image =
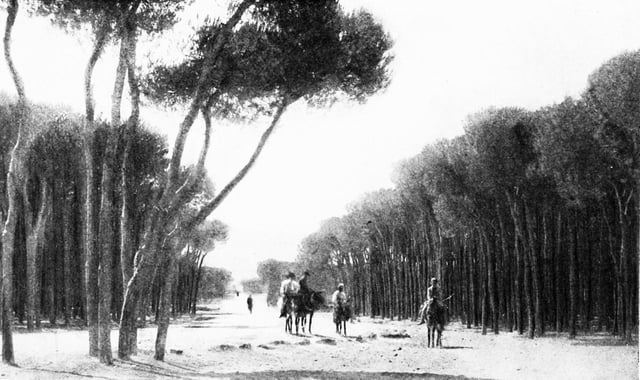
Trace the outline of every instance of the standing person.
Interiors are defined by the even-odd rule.
[[[253,302],[252,296],[250,293],[247,299],[247,303],[248,309],[250,313],[251,314],[252,314]]]
[[[291,301],[298,293],[300,287],[299,283],[295,279],[295,275],[293,272],[289,272],[286,279],[281,283],[280,292],[282,299],[282,304],[280,316],[281,318],[286,316],[286,307]]]

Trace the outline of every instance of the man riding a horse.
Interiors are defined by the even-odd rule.
[[[431,279],[431,286],[427,290],[427,299],[421,308],[420,313],[420,325],[425,323],[428,315],[438,312],[443,309],[442,298],[442,292],[437,279],[435,277]]]
[[[332,302],[334,306],[333,320],[336,325],[336,332],[340,332],[340,329],[346,336],[346,323],[351,317],[351,311],[350,306],[347,301],[347,296],[344,290],[344,284],[340,283],[335,291],[332,296]]]
[[[305,270],[299,282],[299,293],[298,291],[299,296],[300,306],[308,311],[310,311],[312,307],[311,302],[311,297],[312,291],[308,285],[307,281],[310,276],[310,272]]]
[[[282,304],[280,316],[281,318],[287,316],[287,309],[291,309],[291,303],[298,294],[300,287],[299,283],[295,279],[295,275],[293,272],[289,272],[286,279],[281,283],[280,292],[282,299]]]

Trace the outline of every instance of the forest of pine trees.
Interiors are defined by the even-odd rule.
[[[25,323],[30,331],[45,322],[71,324],[76,318],[88,327],[88,353],[106,364],[112,364],[111,328],[114,321],[119,323],[118,357],[124,360],[137,353],[137,327],[154,313],[157,329],[154,359],[163,361],[171,312],[194,312],[199,289],[205,281],[211,285],[204,296],[219,294],[229,280],[229,273],[202,267],[206,254],[227,235],[226,225],[208,219],[253,166],[284,113],[296,102],[318,107],[348,100],[362,102],[388,85],[392,41],[372,15],[364,10],[346,13],[336,0],[245,0],[229,2],[227,9],[207,4],[220,14],[196,20],[185,46],[173,47],[171,56],[142,63],[137,56],[149,54],[154,42],[161,42],[178,21],[191,0],[52,1],[48,0],[9,0],[1,5],[6,18],[3,42],[4,60],[12,79],[0,97],[0,221],[2,225],[2,360],[15,365],[12,338],[13,325]],[[13,56],[14,26],[17,17],[43,18],[70,35],[92,42],[84,70],[75,74],[83,80],[84,115],[32,103],[20,69]],[[268,125],[245,164],[226,185],[214,188],[205,167],[215,120],[260,121]],[[177,131],[172,146],[145,124],[144,115],[151,105],[157,110],[183,115],[178,125],[153,126]],[[94,70],[103,55],[116,53],[112,93],[94,93]],[[196,137],[199,153],[191,166],[182,160],[192,128],[197,121],[203,126],[203,135]],[[96,102],[107,103],[111,111],[107,121],[96,113]],[[17,96],[3,95],[15,89]]]
[[[439,277],[450,318],[457,318],[468,327],[482,326],[483,332],[516,331],[534,338],[549,331],[568,332],[572,337],[581,331],[605,331],[627,338],[636,332],[638,317],[638,261],[640,233],[640,52],[629,52],[611,59],[590,75],[584,96],[532,111],[516,108],[489,109],[468,117],[462,136],[428,145],[420,153],[399,163],[392,176],[396,187],[369,193],[351,205],[346,216],[331,218],[302,242],[296,266],[312,270],[316,286],[330,290],[343,281],[358,313],[389,318],[416,318],[431,277]]]

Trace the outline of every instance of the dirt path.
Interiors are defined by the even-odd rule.
[[[603,334],[571,340],[555,335],[532,341],[514,334],[482,335],[479,330],[468,330],[457,324],[448,325],[443,340],[444,349],[426,349],[426,330],[414,322],[372,320],[366,317],[347,325],[348,337],[336,336],[329,312],[316,314],[313,324],[314,335],[288,335],[283,332],[284,320],[276,318],[277,310],[265,307],[264,297],[254,297],[254,314],[250,315],[246,307],[246,294],[226,299],[198,313],[197,317],[181,320],[169,330],[166,361],[160,364],[152,359],[155,328],[141,329],[139,333],[139,354],[130,362],[117,361],[113,367],[103,366],[87,356],[87,331],[67,331],[61,330],[15,335],[15,348],[19,369],[0,365],[0,378],[65,379],[91,378],[120,380],[133,378],[142,379],[168,378],[187,379],[221,378],[240,379],[356,379],[441,378],[568,379],[638,379],[638,347],[620,345]],[[117,331],[112,336],[113,345],[117,344]],[[406,337],[390,339],[387,334]]]

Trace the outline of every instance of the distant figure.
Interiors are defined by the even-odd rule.
[[[287,312],[287,308],[291,308],[291,302],[298,293],[300,286],[296,280],[295,282],[295,275],[293,272],[289,272],[286,279],[281,283],[280,292],[282,299],[282,304],[280,316],[281,318],[286,316]]]
[[[250,294],[247,299],[247,303],[248,309],[250,312],[250,314],[252,314],[253,302],[253,300],[251,294]]]
[[[239,297],[239,291],[236,291],[237,297]]]

